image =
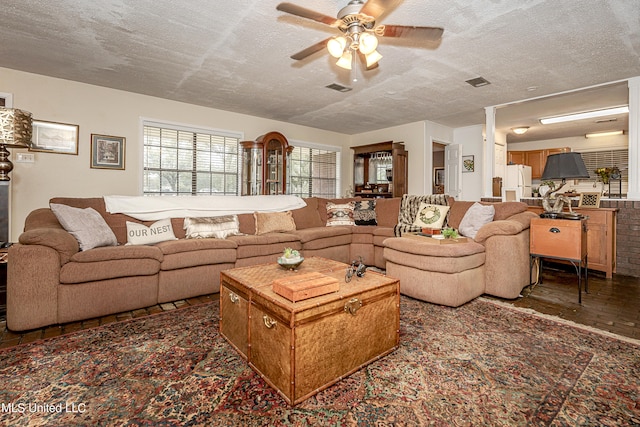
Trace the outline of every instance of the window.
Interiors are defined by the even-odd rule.
[[[621,178],[623,183],[628,183],[628,150],[624,149],[620,149],[618,150],[611,150],[588,152],[582,152],[581,155],[591,179],[596,180],[598,176],[595,171],[597,168],[609,168],[618,167],[621,173]]]
[[[290,194],[302,197],[312,197],[335,198],[339,194],[340,178],[340,148],[336,147],[322,146],[312,146],[308,144],[296,141],[290,158]]]
[[[148,195],[238,195],[240,170],[239,153],[239,143],[241,135],[210,130],[183,128],[160,123],[144,122],[143,127],[143,194]]]
[[[628,160],[629,154],[627,149],[616,149],[612,150],[607,150],[588,152],[582,152],[581,154],[590,177],[593,182],[592,187],[602,190],[605,197],[621,197],[627,194],[628,190]],[[604,184],[594,170],[601,168],[614,168],[615,166],[620,170],[620,181],[616,181],[610,180],[608,184]],[[598,185],[598,181],[602,182]]]

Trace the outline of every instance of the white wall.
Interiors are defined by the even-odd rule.
[[[404,142],[408,152],[408,193],[413,194],[430,194],[432,190],[432,142],[454,143],[454,129],[429,121],[421,121],[355,135],[348,135],[210,108],[13,70],[0,67],[0,91],[13,94],[14,107],[32,112],[34,119],[79,125],[79,155],[69,155],[34,152],[35,163],[15,163],[16,152],[27,151],[13,149],[11,157],[15,165],[11,175],[12,194],[10,240],[15,242],[23,229],[25,218],[32,210],[48,206],[49,199],[56,196],[77,197],[97,197],[110,194],[131,195],[141,194],[142,156],[140,118],[170,122],[196,127],[209,128],[242,133],[245,140],[252,140],[268,131],[277,130],[292,140],[342,147],[341,173],[343,194],[352,182],[353,170],[353,152],[349,147],[387,141]],[[92,133],[126,137],[125,170],[90,169],[90,141]],[[460,129],[459,134],[464,153],[476,153],[477,143],[474,127]],[[476,159],[476,170],[479,175],[481,164]]]
[[[349,158],[350,137],[343,134],[219,110],[64,80],[0,68],[0,92],[12,93],[14,107],[32,112],[34,119],[75,124],[79,125],[79,151],[78,156],[35,152],[35,163],[15,163],[16,152],[25,150],[11,149],[14,168],[11,174],[12,196],[10,240],[16,241],[22,230],[26,216],[31,210],[48,206],[49,199],[56,196],[93,197],[111,194],[131,195],[140,194],[140,181],[142,173],[140,130],[141,117],[243,133],[245,139],[252,140],[269,131],[275,130],[281,132],[290,139],[343,147],[343,159]],[[90,169],[90,139],[92,133],[126,137],[125,170]],[[351,180],[351,175],[343,175],[344,178]]]
[[[453,137],[454,143],[461,145],[462,156],[474,155],[474,160],[475,168],[474,172],[465,172],[463,167],[462,180],[461,185],[462,189],[461,200],[477,201],[481,199],[483,192],[482,167],[483,163],[483,148],[484,144],[483,131],[483,125],[476,125],[460,128],[453,130]]]

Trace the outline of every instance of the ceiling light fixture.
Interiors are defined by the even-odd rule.
[[[337,36],[330,39],[327,43],[327,49],[332,56],[339,59],[336,63],[340,67],[348,70],[352,70],[352,64],[356,59],[358,52],[364,55],[367,67],[369,68],[376,64],[383,56],[376,50],[378,45],[378,39],[373,33],[368,31],[363,27],[359,25],[355,25],[348,30],[350,30],[346,36]]]
[[[520,127],[512,128],[512,130],[515,134],[520,135],[524,134],[525,133],[529,130],[529,127],[527,126],[524,126]]]
[[[585,138],[592,138],[610,136],[621,135],[625,134],[623,130],[619,130],[617,131],[597,132],[593,133],[589,133],[585,135]]]
[[[626,106],[620,106],[604,109],[587,111],[583,112],[569,114],[538,119],[541,124],[552,124],[593,118],[607,116],[611,115],[628,113],[630,109]]]

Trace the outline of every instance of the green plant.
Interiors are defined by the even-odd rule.
[[[443,235],[445,239],[455,239],[459,237],[457,230],[449,227],[447,227],[442,230],[442,235]]]
[[[284,249],[283,257],[288,259],[291,258],[295,258],[299,257],[299,251],[293,249],[289,247]]]
[[[550,190],[554,190],[556,186],[556,185],[554,181],[549,180],[547,181],[543,181],[541,184],[541,186],[544,185],[548,186]]]

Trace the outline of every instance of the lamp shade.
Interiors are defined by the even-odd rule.
[[[32,124],[31,113],[22,110],[0,107],[0,144],[8,147],[25,148],[31,144],[32,134]]]
[[[586,179],[590,177],[580,153],[574,152],[569,153],[562,153],[550,155],[548,156],[544,171],[540,180],[565,179]]]

